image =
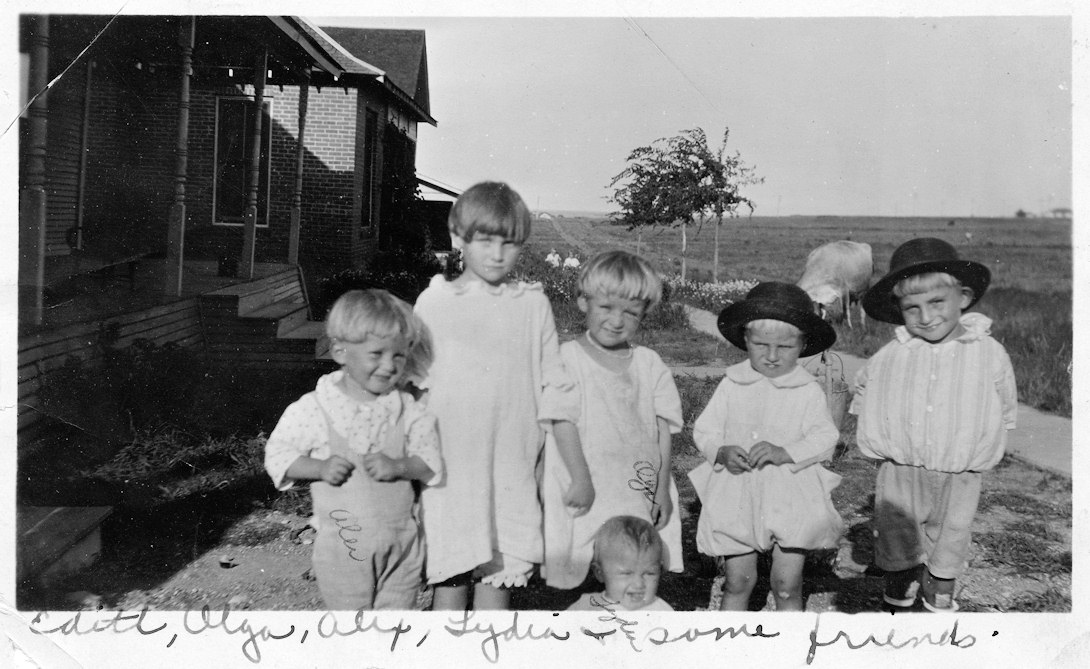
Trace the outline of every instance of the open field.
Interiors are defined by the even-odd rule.
[[[991,288],[973,309],[993,318],[992,335],[1005,346],[1015,367],[1020,401],[1041,410],[1071,416],[1072,307],[1072,262],[1071,221],[1058,219],[959,219],[796,216],[740,218],[726,221],[721,232],[719,281],[776,280],[795,282],[802,274],[808,252],[819,245],[839,239],[865,241],[873,247],[876,280],[886,272],[893,249],[912,237],[935,236],[955,245],[962,257],[986,264],[992,272]],[[543,254],[553,247],[565,254],[574,249],[583,256],[611,248],[637,250],[669,275],[680,271],[680,232],[676,229],[646,230],[642,236],[600,218],[567,217],[536,222],[527,253]],[[868,328],[849,329],[842,323],[835,324],[839,338],[833,349],[866,358],[892,338],[893,327],[867,318]],[[709,226],[699,231],[690,229],[687,278],[701,283],[712,280],[713,231]],[[711,337],[683,346],[685,358],[671,359],[672,364],[718,364],[718,338]],[[693,305],[716,313],[730,301],[727,297],[696,301]],[[676,350],[667,342],[660,353],[669,358]],[[644,341],[653,347],[663,342]]]
[[[986,264],[992,272],[992,287],[1012,287],[1038,292],[1070,291],[1072,283],[1071,219],[1014,219],[880,218],[817,216],[736,218],[725,221],[721,230],[719,280],[740,279],[795,281],[801,277],[808,251],[824,243],[845,238],[871,244],[877,277],[885,273],[894,248],[913,237],[934,236],[954,244],[962,256]],[[615,247],[637,252],[637,233],[604,219],[566,218],[535,222],[530,247],[544,253],[554,246],[564,254],[575,246],[583,255]],[[673,227],[644,232],[639,252],[655,262],[664,273],[680,271],[680,230]],[[690,279],[706,281],[711,279],[714,231],[711,223],[700,230],[690,226],[687,263]]]

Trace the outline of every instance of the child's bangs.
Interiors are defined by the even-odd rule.
[[[932,272],[910,276],[902,280],[895,285],[892,292],[896,298],[923,293],[933,290],[946,287],[954,287],[958,288],[962,286],[961,282],[953,276],[944,272]]]
[[[580,281],[580,290],[586,297],[598,295],[623,299],[644,301],[648,309],[658,304],[662,297],[662,282],[652,268],[635,256],[616,252],[610,252],[593,258],[583,271]]]
[[[774,335],[790,335],[801,336],[802,332],[798,327],[790,323],[774,319],[756,319],[745,323],[745,331],[747,335],[754,330],[761,330]]]
[[[471,241],[476,234],[496,235],[520,244],[524,243],[531,234],[531,216],[524,202],[511,190],[501,184],[480,184],[465,192],[455,204],[448,218],[449,230],[466,241]]]
[[[409,329],[404,316],[393,305],[360,291],[353,291],[337,301],[326,318],[326,333],[328,337],[347,342],[361,342],[369,335],[382,338],[394,335],[402,335],[409,336]]]

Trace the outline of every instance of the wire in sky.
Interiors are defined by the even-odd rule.
[[[0,135],[0,137],[4,137],[15,123],[37,99],[47,91],[61,79],[97,41],[104,33],[121,13],[127,4],[127,2],[125,2],[88,44],[59,74],[46,84],[43,89],[35,93]],[[45,20],[49,20],[47,14]]]
[[[704,92],[700,87],[662,48],[632,17],[624,16],[624,21],[640,33],[644,38],[648,40],[673,68],[677,70],[681,75],[700,95],[714,110],[720,114],[725,114]]]

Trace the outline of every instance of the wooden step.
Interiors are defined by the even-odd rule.
[[[290,331],[279,335],[279,339],[284,340],[314,340],[314,345],[315,357],[319,359],[331,359],[329,354],[330,348],[330,342],[325,333],[325,323],[320,321],[307,321]]]
[[[17,511],[17,576],[20,580],[34,578],[45,584],[80,570],[95,561],[101,551],[101,539],[100,524],[112,513],[113,507],[107,506],[85,507],[48,507],[18,506]]]
[[[282,300],[271,303],[245,313],[241,317],[246,320],[255,320],[272,322],[276,323],[275,335],[280,336],[297,328],[307,321],[309,310],[306,304],[299,300]]]
[[[202,301],[212,304],[219,303],[228,308],[237,306],[237,314],[244,314],[281,299],[297,294],[301,295],[301,286],[297,269],[293,268],[256,280],[232,285],[201,295]]]

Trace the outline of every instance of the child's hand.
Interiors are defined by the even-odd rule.
[[[372,479],[379,481],[391,481],[399,479],[402,473],[402,469],[399,465],[398,462],[382,453],[370,453],[363,456],[363,466]]]
[[[651,512],[651,519],[657,529],[661,530],[666,526],[673,511],[673,505],[667,487],[660,485],[655,495]]]
[[[794,463],[793,459],[786,450],[781,447],[766,441],[761,441],[752,446],[749,452],[749,462],[753,468],[758,469],[766,465],[780,465]]]
[[[352,462],[338,455],[333,455],[327,459],[323,460],[320,470],[320,479],[333,486],[340,486],[349,478],[355,466]]]
[[[595,491],[590,480],[573,480],[562,499],[563,503],[567,507],[569,514],[573,517],[583,516],[589,510],[593,503],[595,498]]]
[[[730,474],[740,474],[751,470],[751,465],[750,460],[745,451],[740,447],[736,445],[720,446],[713,468],[714,471],[720,471],[725,467]]]

